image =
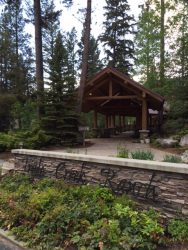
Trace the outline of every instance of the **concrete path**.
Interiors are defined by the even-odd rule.
[[[0,250],[24,250],[24,248],[22,248],[12,243],[12,242],[5,238],[0,235]]]
[[[86,145],[90,145],[89,146],[78,148],[55,149],[55,151],[62,152],[66,152],[83,154],[92,155],[109,156],[116,157],[117,153],[117,150],[118,146],[126,147],[127,148],[129,152],[140,150],[142,150],[147,151],[147,150],[151,151],[154,155],[154,160],[159,161],[163,161],[164,156],[167,155],[171,155],[173,154],[157,149],[151,148],[150,144],[142,144],[137,142],[133,142],[135,141],[129,137],[114,137],[112,138],[97,138],[87,139],[86,141]]]

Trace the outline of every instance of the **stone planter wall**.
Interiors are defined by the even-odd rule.
[[[27,172],[34,177],[42,177],[46,176],[54,178],[63,179],[67,182],[75,184],[99,184],[111,188],[114,193],[118,195],[125,193],[132,197],[145,207],[153,207],[162,212],[169,217],[179,215],[188,216],[188,164],[177,164],[161,162],[127,159],[76,154],[62,153],[21,149],[11,151],[15,157],[15,169],[18,171],[23,171]]]

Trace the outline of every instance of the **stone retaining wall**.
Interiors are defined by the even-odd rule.
[[[15,156],[15,168],[19,171],[26,171],[34,177],[46,176],[54,178],[61,178],[70,183],[79,184],[99,184],[111,188],[114,193],[118,195],[126,193],[137,200],[141,204],[145,207],[153,207],[162,212],[169,217],[179,215],[188,216],[188,164],[177,164],[161,162],[127,159],[76,154],[29,150],[20,149],[11,151]]]

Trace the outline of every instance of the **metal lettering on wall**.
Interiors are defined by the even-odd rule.
[[[105,176],[106,177],[104,182],[99,181],[100,184],[105,187],[109,187],[115,194],[120,195],[125,193],[127,194],[131,194],[138,197],[146,199],[149,199],[156,200],[158,196],[158,192],[159,188],[157,186],[153,185],[152,184],[153,181],[156,174],[153,172],[151,177],[149,181],[149,183],[144,183],[136,181],[136,182],[126,179],[121,179],[118,183],[114,181],[114,179],[117,175],[117,173],[115,170],[108,168],[103,168],[105,169],[101,169],[101,176]],[[96,178],[95,181],[97,180]]]
[[[89,179],[88,173],[92,167],[87,166],[87,162],[83,162],[79,167],[80,169],[78,170],[76,165],[76,169],[66,166],[66,162],[60,162],[56,167],[56,171],[55,175],[57,179],[62,179],[68,183],[78,184],[97,183],[104,187],[108,187],[112,190],[114,194],[121,195],[125,193],[130,194],[137,197],[145,199],[157,200],[159,191],[159,187],[153,184],[154,179],[156,175],[155,172],[153,172],[148,183],[144,183],[139,181],[135,181],[131,179],[122,179],[118,182],[116,179],[119,171],[115,171],[114,169],[108,168],[102,168],[100,171],[100,178],[95,178],[93,177]],[[30,163],[27,161],[29,168],[26,165],[25,169],[27,169],[31,172],[32,171],[31,162]],[[38,165],[39,169],[41,169],[41,159]],[[36,165],[32,170],[36,171]],[[44,173],[44,169],[42,167],[42,173]]]

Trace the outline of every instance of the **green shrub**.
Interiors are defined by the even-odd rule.
[[[129,158],[129,152],[127,148],[126,150],[126,147],[119,145],[117,147],[117,157],[124,158]]]
[[[184,221],[182,220],[172,219],[174,220],[171,220],[168,226],[168,231],[172,236],[175,240],[188,240],[188,223],[185,219]]]
[[[183,129],[185,121],[184,123],[184,119],[179,117],[180,118],[172,119],[168,119],[162,126],[162,130],[164,133],[165,134],[169,135],[177,133],[179,130]]]
[[[51,136],[46,135],[44,131],[42,130],[37,130],[35,134],[31,134],[31,136],[27,138],[24,138],[24,147],[34,149],[38,149],[42,147],[48,146],[48,145],[50,142],[52,138]]]
[[[0,152],[4,152],[6,150],[10,150],[16,148],[25,147],[23,148],[38,149],[42,147],[47,146],[48,146],[52,138],[50,136],[46,135],[44,131],[37,128],[38,129],[36,129],[29,131],[21,131],[5,133],[0,133]]]
[[[36,249],[64,249],[75,245],[75,249],[97,249],[100,241],[104,245],[104,249],[142,249],[146,250],[155,249],[158,243],[164,235],[164,230],[159,221],[159,216],[153,210],[147,211],[142,211],[136,210],[133,202],[125,196],[117,197],[108,189],[95,186],[74,186],[68,185],[58,179],[58,181],[47,179],[32,183],[28,177],[23,175],[17,175],[4,177],[0,182],[0,226],[11,231],[18,239],[24,241],[29,248]]]
[[[148,160],[153,160],[154,158],[154,154],[150,151],[145,151],[137,150],[139,151],[131,152],[131,155],[133,159]]]
[[[0,152],[5,152],[7,148],[6,144],[4,142],[0,141]]]
[[[14,135],[10,133],[0,133],[0,149],[2,152],[6,150],[10,150],[10,149],[18,147],[17,144],[18,146],[18,141],[15,135]]]
[[[179,141],[180,141],[181,137],[182,137],[187,134],[188,134],[188,128],[184,128],[180,130],[179,130],[173,138]]]
[[[165,155],[163,161],[164,162],[178,163],[182,163],[182,161],[181,157],[173,155]]]

